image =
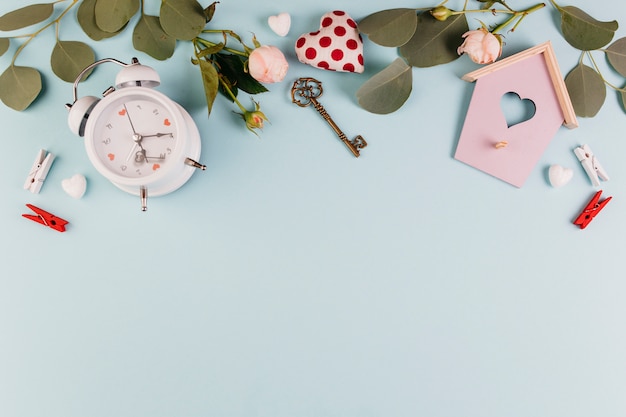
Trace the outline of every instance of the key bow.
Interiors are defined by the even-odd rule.
[[[296,80],[293,85],[291,91],[292,102],[301,107],[306,107],[312,104],[314,100],[321,96],[323,92],[322,83],[314,78],[308,77],[304,77]]]

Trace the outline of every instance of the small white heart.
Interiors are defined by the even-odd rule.
[[[76,174],[70,178],[62,180],[61,184],[64,191],[69,195],[74,198],[79,199],[83,196],[86,190],[86,178],[80,174]]]
[[[560,187],[566,185],[571,179],[573,175],[573,171],[569,168],[565,168],[559,165],[552,165],[549,169],[549,181],[553,187]]]
[[[291,21],[291,16],[287,13],[284,12],[274,16],[270,16],[268,19],[268,24],[271,29],[278,35],[283,37],[287,35],[290,29]]]

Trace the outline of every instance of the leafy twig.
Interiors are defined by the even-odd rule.
[[[618,92],[626,92],[626,88],[621,88],[616,86],[607,80],[602,73],[591,51],[583,51],[581,54],[581,60],[578,62],[582,62],[582,58],[586,56],[588,57],[597,73],[598,73],[605,84],[609,87]]]
[[[27,39],[17,48],[11,61],[11,65],[14,65],[17,58],[26,46],[41,33],[50,27],[55,25],[57,28],[55,36],[58,40],[58,26],[61,20],[80,0],[71,0],[71,3],[57,18],[52,20],[34,32],[29,34],[18,36],[21,37],[26,37]],[[57,0],[51,4],[61,3],[68,0]]]

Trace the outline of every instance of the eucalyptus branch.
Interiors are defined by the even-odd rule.
[[[80,0],[71,0],[71,4],[67,6],[63,12],[56,18],[47,23],[36,31],[30,34],[19,36],[28,38],[17,48],[11,61],[11,65],[14,65],[16,60],[20,54],[29,43],[36,37],[41,33],[50,27],[54,25],[55,27],[55,34],[57,41],[59,36],[58,33],[58,26],[61,20]],[[52,3],[55,4],[60,3],[68,0],[58,0]]]
[[[596,61],[591,52],[592,51],[583,51],[581,54],[581,63],[582,61],[582,57],[587,56],[588,56],[594,68],[601,78],[604,83],[609,87],[616,91],[622,92],[626,92],[626,86],[625,88],[621,88],[616,86],[607,80],[603,75]]]

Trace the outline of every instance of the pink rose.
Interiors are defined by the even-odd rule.
[[[277,47],[273,46],[263,45],[253,50],[249,55],[248,68],[250,74],[253,78],[262,83],[272,83],[282,81],[286,75],[288,68],[288,64],[282,52]]]
[[[499,35],[494,35],[484,28],[481,29],[469,31],[461,36],[466,39],[461,46],[456,50],[459,55],[467,53],[472,61],[479,64],[488,64],[493,62],[501,55],[502,49],[502,44]]]

